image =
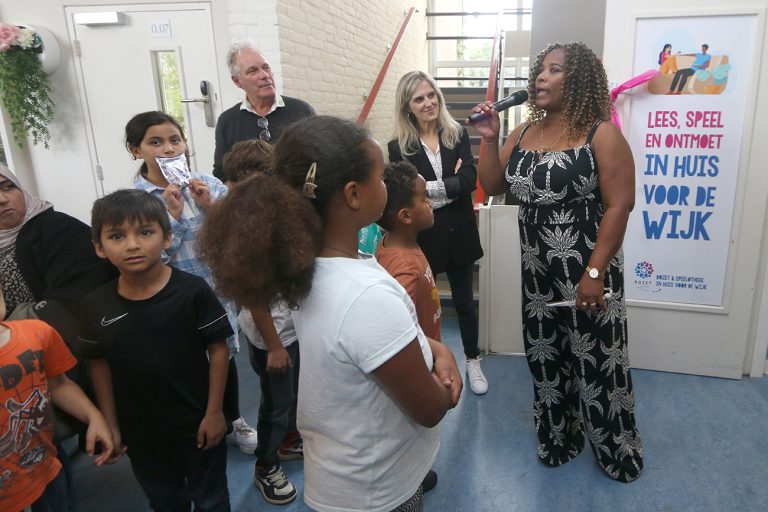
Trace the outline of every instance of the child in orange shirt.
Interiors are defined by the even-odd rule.
[[[413,164],[406,160],[386,165],[383,177],[387,190],[387,201],[382,217],[377,223],[387,231],[376,249],[376,260],[405,289],[415,306],[419,325],[426,336],[437,341],[441,341],[441,313],[440,300],[432,270],[417,242],[417,233],[431,227],[434,222],[432,203],[427,194],[426,183]],[[425,493],[434,488],[437,482],[437,475],[431,468],[422,482],[422,488]]]
[[[110,430],[103,416],[77,385],[64,374],[75,365],[76,361],[57,332],[47,324],[38,320],[19,320],[0,323],[0,465],[0,511],[18,511],[37,506],[53,511],[67,510],[68,488],[53,442],[53,414],[51,403],[87,424],[86,451],[93,456],[96,441],[101,442],[102,452],[95,460],[97,467],[107,461],[112,454],[113,444]],[[5,318],[5,301],[0,290],[0,322]]]
[[[405,289],[415,305],[419,324],[426,336],[437,341],[441,341],[441,314],[440,301],[432,271],[426,258],[417,243],[417,236],[419,232],[431,227],[434,222],[431,200],[427,197],[426,182],[413,165],[408,160],[386,165],[383,178],[387,188],[387,203],[383,214],[378,224],[387,231],[377,249],[376,256],[378,263],[392,275]]]

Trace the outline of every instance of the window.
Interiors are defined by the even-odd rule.
[[[177,59],[176,52],[172,50],[166,51],[153,51],[158,90],[162,103],[161,110],[172,116],[184,127],[184,110],[181,101],[182,96],[181,94],[179,70]]]
[[[7,166],[7,160],[4,147],[4,141],[2,140],[2,136],[0,136],[0,163]]]

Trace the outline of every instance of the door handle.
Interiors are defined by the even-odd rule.
[[[213,108],[212,103],[210,100],[211,89],[208,80],[204,80],[200,82],[200,91],[203,96],[202,98],[189,98],[181,99],[181,103],[203,103],[206,123],[207,127],[214,127],[215,125],[213,114]]]

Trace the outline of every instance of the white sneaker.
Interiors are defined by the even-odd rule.
[[[466,373],[470,388],[475,395],[480,395],[485,394],[488,390],[488,383],[486,378],[484,375],[480,365],[480,357],[466,360]]]
[[[228,442],[232,444],[236,444],[242,452],[253,456],[257,446],[257,433],[255,429],[250,426],[245,422],[244,418],[241,417],[233,422],[233,432],[226,436]]]

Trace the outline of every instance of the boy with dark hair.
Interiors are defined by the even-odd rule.
[[[112,436],[106,420],[77,384],[66,377],[65,372],[74,367],[76,361],[57,332],[47,324],[38,320],[20,320],[4,322],[6,310],[4,298],[0,287],[0,378],[0,493],[0,510],[9,511],[26,510],[31,506],[32,510],[64,511],[70,502],[69,487],[53,442],[53,413],[51,403],[82,421],[88,425],[85,442],[87,453],[93,456],[96,442],[100,441],[102,452],[94,461],[98,467],[108,460],[113,450]]]
[[[120,277],[89,294],[83,302],[84,315],[80,337],[84,356],[92,361],[93,384],[100,405],[112,430],[116,445],[125,444],[133,471],[154,510],[189,510],[191,500],[199,510],[230,511],[226,472],[226,443],[221,442],[227,432],[222,407],[229,357],[225,339],[233,334],[227,315],[214,293],[203,279],[165,265],[160,258],[171,242],[171,233],[166,207],[160,200],[141,190],[120,190],[95,201],[92,212],[93,241],[98,256],[109,259],[120,271]]]
[[[434,222],[431,200],[427,197],[426,183],[415,168],[408,160],[386,165],[384,172],[384,180],[387,190],[387,201],[382,217],[377,223],[387,231],[376,252],[377,261],[383,267],[405,288],[415,305],[419,324],[427,337],[440,341],[441,312],[439,296],[431,269],[417,242],[417,236],[420,231],[430,228]]]
[[[229,151],[224,155],[223,162],[223,182],[229,189],[235,184],[243,180],[255,172],[264,172],[270,169],[273,146],[268,143],[260,139],[249,139],[235,143]]]

